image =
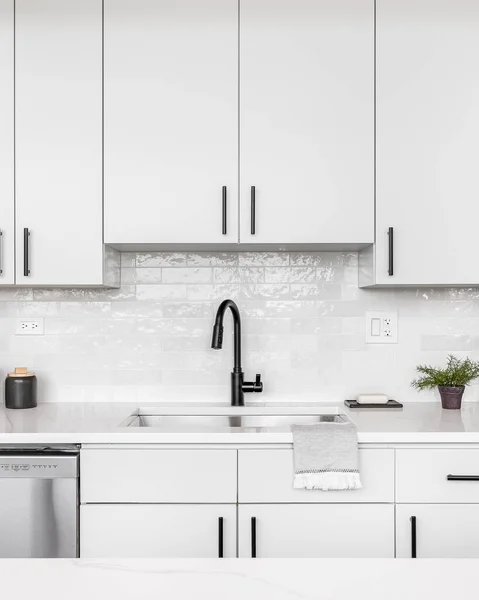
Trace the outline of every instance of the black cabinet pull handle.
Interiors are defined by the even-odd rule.
[[[224,555],[224,545],[223,541],[224,537],[224,518],[219,516],[218,521],[218,557],[223,559]]]
[[[479,481],[479,475],[456,475],[448,474],[447,476],[447,480],[450,481]]]
[[[30,233],[28,229],[29,228],[24,228],[24,276],[26,277],[30,275],[29,262],[29,241]]]
[[[394,273],[394,234],[393,227],[389,227],[388,231],[389,241],[389,258],[388,275],[393,277]]]
[[[410,517],[411,525],[411,558],[415,559],[416,557],[417,559],[417,537],[416,520],[416,516],[412,516]]]
[[[227,186],[223,186],[222,189],[222,234],[225,235],[227,234]]]
[[[256,203],[255,192],[255,186],[251,186],[251,235],[255,235],[256,231],[256,219],[255,214],[256,212],[255,207]]]
[[[251,556],[252,558],[256,558],[256,517],[252,517],[251,520]]]
[[[4,231],[0,230],[0,274],[4,273],[3,272],[3,232]]]

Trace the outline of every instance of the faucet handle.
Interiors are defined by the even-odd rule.
[[[242,387],[243,392],[247,393],[248,392],[254,392],[258,393],[263,391],[263,384],[261,381],[261,376],[260,374],[256,374],[256,378],[255,382],[243,382]]]

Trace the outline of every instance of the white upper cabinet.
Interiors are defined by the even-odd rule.
[[[100,285],[104,282],[102,230],[102,0],[15,0],[15,99],[16,175],[16,283],[23,285]]]
[[[359,244],[372,243],[374,239],[374,0],[240,0],[240,147],[241,241],[246,243]],[[255,230],[252,229],[252,186],[255,194]]]
[[[266,244],[271,243],[365,245],[374,242],[374,0],[240,0],[230,0],[105,0],[105,242],[125,248],[130,244]],[[241,201],[238,197],[238,143],[240,147]],[[252,187],[255,191],[255,230],[252,234]],[[224,223],[223,203],[227,209]],[[242,224],[238,233],[238,215]]]
[[[368,250],[360,258],[360,285],[479,285],[479,245],[477,231],[479,215],[479,179],[476,172],[479,159],[479,37],[478,33],[479,3],[471,0],[377,0],[377,124],[376,250]],[[389,274],[389,231],[390,226],[393,230],[392,274]]]
[[[238,239],[238,0],[104,0],[105,151],[105,242],[114,244],[127,243],[236,243]],[[223,224],[223,203],[226,210],[226,222]]]
[[[0,285],[14,284],[14,0],[0,0]]]

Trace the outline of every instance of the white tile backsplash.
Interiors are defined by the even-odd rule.
[[[261,371],[266,391],[257,400],[340,401],[359,392],[384,392],[402,401],[437,400],[435,392],[419,394],[409,386],[416,364],[426,362],[441,364],[449,352],[479,358],[479,289],[443,289],[361,290],[357,288],[357,255],[353,253],[261,252],[235,253],[128,252],[121,255],[122,281],[121,289],[0,289],[0,377],[16,366],[27,366],[38,374],[40,401],[121,401],[148,402],[177,400],[228,401],[232,360],[232,322],[227,315],[223,352],[210,349],[212,323],[219,302],[229,296],[239,303],[243,321],[243,364],[248,378]],[[365,314],[367,310],[397,310],[399,315],[399,344],[374,346],[365,344]],[[45,317],[45,336],[32,338],[14,336],[14,319],[20,317]],[[467,389],[467,400],[479,400],[479,385]]]

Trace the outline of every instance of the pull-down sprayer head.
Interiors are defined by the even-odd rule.
[[[235,369],[240,370],[241,368],[241,320],[238,307],[234,301],[227,299],[222,302],[218,308],[213,329],[212,343],[211,345],[213,349],[222,349],[224,328],[223,327],[223,321],[225,313],[229,307],[233,316],[234,326],[234,353]]]
[[[214,349],[218,350],[222,349],[223,339],[223,333],[224,329],[222,325],[215,323],[213,329],[212,343],[211,346]]]

